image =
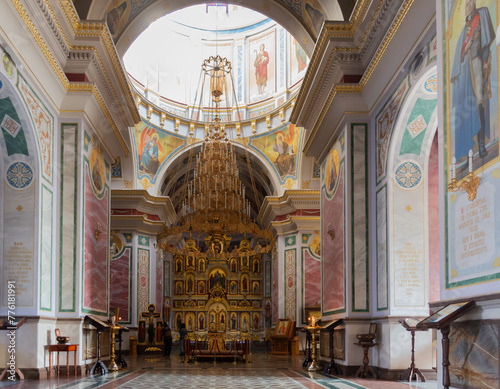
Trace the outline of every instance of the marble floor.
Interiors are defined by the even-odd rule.
[[[64,376],[38,381],[19,381],[15,383],[8,381],[0,381],[0,387],[5,387],[9,389],[19,388],[40,389],[59,388],[94,389],[106,389],[117,388],[124,389],[147,388],[181,388],[186,389],[193,388],[244,389],[278,388],[295,389],[303,388],[316,389],[328,388],[333,389],[401,389],[420,388],[437,389],[437,382],[416,383],[392,382],[373,379],[358,379],[342,377],[328,377],[319,372],[309,373],[302,368],[303,357],[281,356],[271,355],[262,352],[253,354],[251,363],[214,362],[185,363],[184,358],[177,355],[166,357],[160,356],[147,358],[143,356],[127,357],[128,369],[101,376],[68,377]]]

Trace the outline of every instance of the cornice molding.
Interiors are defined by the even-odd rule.
[[[144,215],[112,215],[112,220],[122,221],[129,220],[137,220],[142,219],[146,225],[170,225],[176,222],[177,215],[173,206],[170,198],[166,196],[158,197],[150,195],[147,191],[138,189],[128,190],[121,189],[111,191],[111,209],[133,209],[143,213],[153,214],[158,216],[161,221],[154,221],[150,220]],[[125,228],[120,224],[119,228]]]
[[[163,231],[164,225],[163,221],[153,221],[149,220],[146,216],[142,215],[111,215],[111,229],[116,230],[130,230],[147,234],[157,234]]]
[[[316,210],[320,209],[320,190],[288,190],[281,196],[267,196],[265,199],[259,212],[258,219],[266,229],[273,223],[277,216],[292,214],[299,210]],[[302,218],[313,217],[315,216],[292,216],[296,218]]]
[[[92,93],[125,154],[129,155],[130,149],[122,134],[140,120],[128,83],[105,23],[101,22],[81,22],[76,15],[72,2],[68,0],[36,0],[32,2],[25,0],[11,0],[12,4],[60,83],[67,92],[78,93]],[[65,74],[72,68],[72,61],[82,62],[87,60],[89,71],[92,75],[93,82],[70,82]]]
[[[300,231],[309,230],[319,230],[321,221],[321,216],[288,216],[285,220],[281,221],[271,221],[271,226],[277,235],[281,235]]]
[[[304,145],[303,151],[307,154],[327,113],[334,99],[338,94],[353,93],[360,94],[366,86],[381,59],[415,0],[381,0],[374,2],[366,0],[359,0],[350,22],[343,22],[325,21],[319,38],[290,118],[291,122],[307,129],[307,138]],[[359,83],[353,84],[341,83],[343,75],[354,74],[361,76]]]

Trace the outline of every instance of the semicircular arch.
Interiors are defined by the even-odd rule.
[[[304,43],[303,47],[309,58],[313,52],[314,46],[324,20],[345,20],[350,12],[340,5],[337,0],[325,7],[318,1],[310,1],[298,10],[289,8],[285,1],[275,0],[267,3],[259,2],[245,2],[244,7],[254,10],[274,20],[287,30],[300,42]],[[144,2],[143,9],[137,8],[132,11],[127,10],[129,20],[121,21],[123,26],[119,29],[110,28],[119,55],[123,56],[134,40],[154,21],[168,14],[189,6],[200,4],[200,0],[183,0],[167,3],[153,0]],[[113,0],[106,1],[94,1],[88,12],[87,19],[92,20],[108,20],[110,15],[115,9],[118,19],[120,7],[127,8],[129,1],[118,3]],[[231,4],[231,2],[223,0],[221,3]]]
[[[387,202],[389,211],[387,212],[388,254],[389,274],[395,279],[389,283],[393,285],[394,293],[390,294],[394,300],[388,302],[396,314],[425,314],[429,296],[429,176],[429,156],[438,125],[437,88],[437,68],[435,64],[420,72],[420,77],[416,77],[411,70],[409,76],[413,85],[401,107],[399,116],[396,120],[389,149],[387,171]],[[404,279],[409,268],[411,268],[411,277],[420,281],[407,283]]]
[[[265,197],[277,194],[279,186],[279,181],[275,174],[273,169],[265,159],[258,152],[237,141],[232,143],[236,152],[238,168],[240,172],[240,179],[247,189],[247,197],[251,203],[252,209],[256,216],[259,213],[258,204],[262,204]],[[183,190],[186,184],[194,178],[194,166],[195,156],[201,149],[202,142],[197,142],[186,147],[169,161],[167,165],[163,166],[161,170],[158,174],[158,182],[160,183],[158,189],[158,195],[169,196],[175,209],[178,209],[182,200]],[[253,177],[256,187],[256,195],[252,189],[252,177]],[[247,152],[251,167],[249,171],[247,160]]]

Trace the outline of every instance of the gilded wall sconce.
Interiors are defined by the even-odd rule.
[[[451,179],[448,185],[448,191],[455,192],[459,190],[468,194],[468,200],[472,201],[476,198],[477,194],[477,190],[481,179],[474,174],[472,162],[473,158],[473,151],[469,150],[468,158],[469,166],[469,171],[460,184],[457,183],[456,174],[456,160],[454,156],[452,159],[452,163],[450,166],[450,175]]]
[[[335,232],[331,227],[330,223],[329,223],[327,228],[327,232],[331,239],[332,241],[335,237]]]
[[[98,240],[100,235],[101,235],[102,231],[101,229],[101,225],[99,221],[97,224],[97,226],[95,230],[95,239]]]

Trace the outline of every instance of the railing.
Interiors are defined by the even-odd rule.
[[[239,360],[245,359],[248,363],[250,360],[250,344],[249,339],[238,339],[234,338],[230,340],[223,340],[215,338],[210,342],[207,336],[202,340],[194,339],[196,340],[185,339],[185,362],[194,361],[194,363],[198,363],[198,358],[214,358],[214,364],[217,363],[217,358],[234,358],[233,363],[236,364],[238,359]],[[224,345],[222,350],[220,346],[221,342]]]

